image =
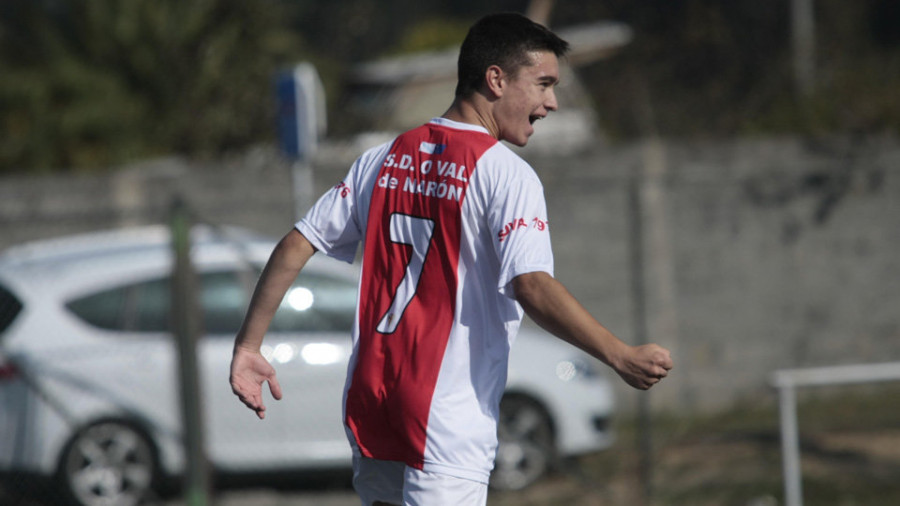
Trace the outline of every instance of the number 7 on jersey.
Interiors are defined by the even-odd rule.
[[[409,245],[412,249],[409,262],[405,267],[405,274],[395,292],[390,307],[377,326],[377,332],[384,334],[389,334],[395,331],[406,308],[415,295],[431,243],[435,225],[433,220],[399,213],[393,213],[390,218],[390,240],[395,243]]]

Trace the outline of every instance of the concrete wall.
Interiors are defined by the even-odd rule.
[[[780,368],[900,360],[900,143],[895,139],[834,139],[819,141],[772,139],[688,143],[654,140],[563,157],[526,153],[545,183],[559,279],[607,326],[630,343],[640,338],[634,272],[641,275],[647,339],[671,347],[677,366],[670,379],[651,392],[654,409],[714,410],[737,400],[772,394],[767,385],[768,372]],[[178,159],[161,159],[131,166],[107,175],[0,178],[0,248],[22,241],[76,232],[165,221],[173,193],[184,195],[201,220],[246,226],[278,237],[290,228],[295,216],[290,165],[270,150],[258,149],[220,163],[191,163]],[[340,181],[354,157],[377,139],[324,146],[314,164],[314,196]],[[625,409],[631,409],[636,395],[622,387],[620,398]]]

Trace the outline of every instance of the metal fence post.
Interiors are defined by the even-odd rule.
[[[793,66],[795,90],[803,97],[808,97],[813,93],[815,85],[815,33],[814,0],[791,0],[791,32],[793,59]]]
[[[802,476],[800,468],[800,457],[795,387],[786,381],[778,385],[780,422],[781,428],[781,443],[782,447],[785,501],[786,506],[802,506]]]
[[[629,181],[628,194],[629,240],[633,311],[635,343],[641,345],[648,343],[647,333],[646,298],[644,279],[643,207],[641,200],[641,191],[643,184],[643,178],[641,172],[636,172]],[[637,447],[639,456],[638,475],[641,491],[641,505],[650,505],[653,498],[653,450],[649,392],[638,392],[637,419]]]
[[[186,205],[180,197],[175,197],[171,207],[171,237],[173,256],[171,311],[173,332],[179,352],[179,372],[184,444],[186,463],[185,500],[187,506],[205,506],[209,504],[209,475],[205,451],[202,412],[202,401],[199,383],[199,371],[196,348],[199,325],[198,318],[199,314],[196,277],[190,257],[191,243],[190,232],[191,226]]]
[[[862,364],[796,369],[777,370],[772,375],[771,381],[774,387],[778,389],[784,481],[785,501],[786,506],[803,506],[799,433],[796,392],[797,387],[860,384],[887,381],[900,381],[900,362],[888,362],[886,363]]]

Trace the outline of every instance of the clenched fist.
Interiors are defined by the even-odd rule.
[[[665,378],[673,367],[673,363],[668,350],[655,344],[648,344],[629,348],[611,365],[626,383],[637,389],[646,390]]]

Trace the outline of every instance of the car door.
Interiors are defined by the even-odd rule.
[[[258,420],[255,414],[241,404],[231,391],[228,379],[234,336],[244,314],[249,296],[239,272],[202,275],[201,300],[207,332],[200,345],[203,376],[202,386],[207,399],[208,453],[219,468],[238,471],[295,468],[315,468],[349,464],[350,452],[344,433],[341,412],[342,392],[350,350],[350,335],[355,309],[356,284],[353,280],[318,272],[304,271],[287,293],[270,327],[261,351],[275,368],[284,396],[282,401],[274,401],[266,388],[264,394],[267,411],[266,420]]]

